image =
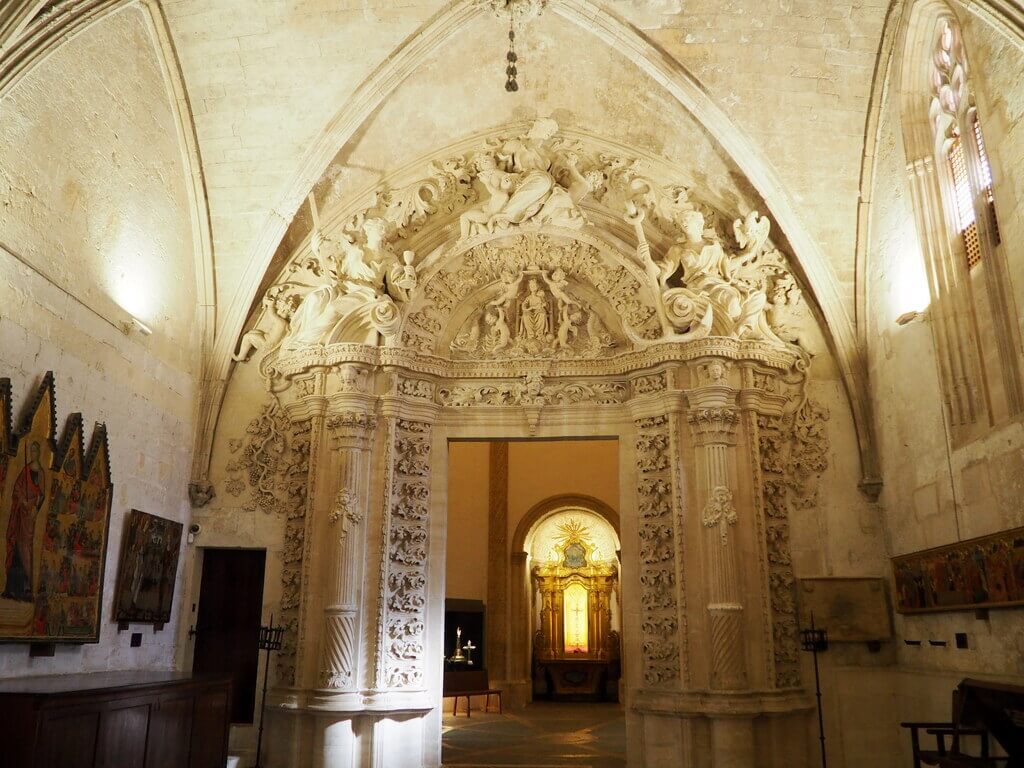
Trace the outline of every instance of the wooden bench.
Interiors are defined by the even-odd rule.
[[[921,768],[926,765],[942,768],[1016,768],[1024,766],[1024,687],[968,679],[964,679],[952,693],[952,722],[905,722],[900,725],[910,729],[914,768]],[[962,751],[961,739],[967,735],[980,738],[980,755],[969,755]],[[921,749],[919,733],[922,729],[936,739],[935,749]],[[989,740],[990,733],[1007,754],[1007,758],[991,756]]]
[[[486,670],[467,670],[445,669],[443,681],[443,698],[454,698],[453,709],[453,715],[457,715],[459,699],[464,697],[466,701],[466,711],[467,717],[471,717],[470,696],[486,696],[484,712],[490,711],[490,701],[492,695],[496,695],[498,702],[498,714],[502,714],[501,690],[490,687]]]

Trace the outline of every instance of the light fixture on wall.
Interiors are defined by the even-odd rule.
[[[145,336],[150,336],[153,332],[151,328],[138,319],[133,316],[131,316],[129,320],[123,321],[121,325],[123,331],[125,335],[129,335],[133,332],[137,332]]]
[[[917,321],[922,322],[927,319],[927,315],[926,311],[921,311],[914,310],[905,312],[897,317],[895,323],[900,326],[905,326]]]

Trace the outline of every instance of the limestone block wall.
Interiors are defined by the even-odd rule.
[[[173,665],[183,591],[180,576],[171,621],[159,634],[142,625],[143,645],[130,649],[130,632],[118,633],[111,613],[125,514],[133,508],[189,523],[188,489],[198,368],[192,234],[181,156],[161,66],[142,11],[129,9],[108,17],[61,48],[0,99],[0,335],[0,375],[12,378],[16,413],[48,369],[55,372],[59,424],[72,412],[82,412],[87,434],[96,420],[107,423],[114,489],[99,644],[57,647],[56,657],[29,659],[27,645],[0,645],[0,677],[117,669],[170,669]],[[134,315],[152,327],[153,335],[124,334],[119,325]]]
[[[897,95],[893,91],[882,108],[870,237],[868,279],[868,347],[871,386],[876,412],[884,485],[880,500],[889,555],[899,555],[1024,524],[1024,510],[1020,503],[1024,473],[1024,429],[1019,418],[993,427],[975,441],[951,449],[944,423],[934,338],[929,320],[898,326],[894,320],[904,312],[928,308],[929,294],[922,253],[914,223]],[[899,719],[930,719],[948,715],[950,689],[966,675],[1019,680],[1024,658],[1024,616],[1019,609],[992,610],[987,619],[978,619],[969,611],[896,618],[899,673],[895,690]],[[964,31],[973,72],[973,84],[996,177],[997,209],[1019,323],[1024,287],[1024,257],[1017,246],[1024,226],[1019,196],[1024,188],[1024,139],[1019,126],[1024,100],[1024,85],[1018,78],[1024,63],[1020,45],[972,15],[964,14]],[[970,648],[961,651],[954,647],[954,632],[966,632]],[[947,647],[928,646],[929,639],[947,641]],[[904,639],[925,641],[921,646],[905,646]],[[900,735],[900,748],[905,754],[910,742]]]

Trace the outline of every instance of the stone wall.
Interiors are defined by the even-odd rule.
[[[931,317],[900,326],[895,321],[903,312],[926,310],[930,300],[922,253],[914,223],[896,87],[893,83],[882,107],[869,247],[868,289],[870,314],[868,332],[871,388],[876,409],[884,486],[880,500],[890,555],[898,555],[1024,525],[1020,500],[1024,463],[1024,432],[1019,418],[986,429],[981,437],[951,449],[944,419]],[[899,673],[894,691],[897,712],[889,726],[894,732],[899,719],[926,720],[948,717],[950,690],[965,676],[1019,680],[1024,650],[1024,615],[1017,609],[991,611],[985,620],[965,611],[896,618]],[[1024,258],[1015,246],[1024,224],[1019,201],[1024,182],[1024,146],[1019,129],[1024,86],[1016,76],[1024,65],[1021,47],[978,18],[964,13],[967,52],[973,69],[973,82],[996,179],[997,210],[1018,316],[1024,287]],[[967,634],[969,648],[956,650],[953,636],[959,631]],[[909,739],[901,733],[898,744],[905,754],[909,748]],[[946,647],[929,646],[928,640],[946,641]],[[906,646],[904,640],[924,641],[921,646]]]
[[[141,647],[129,648],[130,632],[118,632],[111,614],[125,514],[134,508],[187,523],[190,516],[187,494],[194,427],[194,405],[198,374],[192,234],[180,152],[161,65],[142,12],[132,8],[111,16],[63,47],[0,100],[0,337],[0,376],[12,378],[16,414],[47,370],[54,370],[59,430],[70,413],[81,411],[88,436],[95,421],[107,423],[114,491],[98,645],[58,646],[55,658],[29,658],[27,645],[0,645],[0,677],[115,669],[171,669],[184,594],[180,567],[175,606],[168,627],[155,635],[148,625],[131,627],[144,633]],[[120,325],[134,315],[153,327],[152,336],[122,332]]]

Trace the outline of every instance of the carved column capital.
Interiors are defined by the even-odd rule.
[[[366,448],[369,441],[377,427],[377,417],[372,413],[356,410],[349,410],[340,412],[329,413],[326,420],[326,425],[331,443],[331,447],[335,449],[350,448]]]
[[[730,445],[734,444],[739,423],[739,412],[736,407],[703,407],[691,409],[687,414],[687,419],[691,427],[695,441],[699,445],[708,445],[717,444]]]

